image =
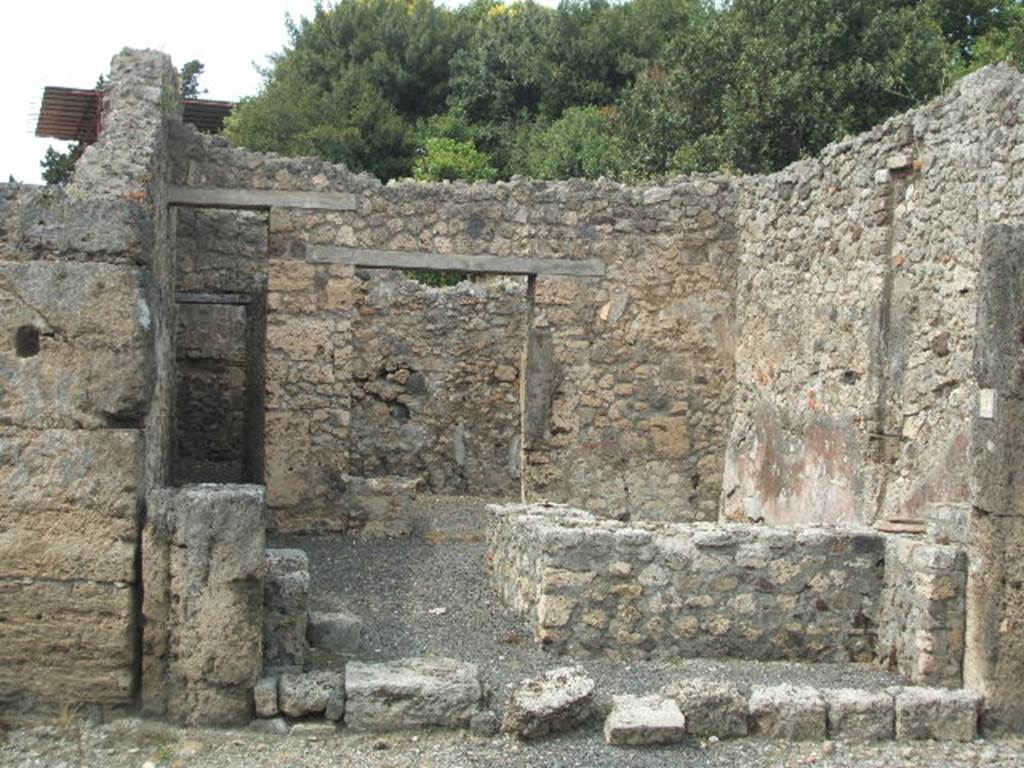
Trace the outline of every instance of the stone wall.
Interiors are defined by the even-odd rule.
[[[527,309],[524,280],[509,279],[469,281],[447,288],[428,287],[397,272],[368,270],[357,272],[353,341],[354,351],[350,461],[354,476],[394,475],[424,478],[424,491],[519,498],[521,450],[520,369],[525,348]]]
[[[737,396],[726,469],[722,512],[727,519],[856,524],[885,520],[922,520],[928,503],[968,501],[966,465],[971,441],[969,422],[977,391],[972,372],[979,251],[987,222],[1019,212],[1020,198],[1007,192],[1018,155],[1009,131],[1017,131],[1006,97],[1020,90],[1019,74],[997,67],[961,80],[948,94],[926,106],[893,119],[869,133],[828,147],[819,158],[800,162],[775,175],[743,179],[740,227],[742,244],[737,291]]]
[[[0,707],[8,715],[68,707],[122,707],[133,701],[138,592],[136,558],[141,502],[147,486],[165,481],[170,466],[169,327],[166,283],[168,256],[163,188],[164,122],[177,109],[175,71],[163,54],[143,52],[122,54],[113,61],[113,86],[105,99],[103,136],[83,155],[73,184],[66,190],[0,185],[0,480],[4,501],[0,508]]]
[[[506,600],[529,619],[539,642],[556,652],[631,658],[730,657],[768,660],[871,661],[874,657],[878,611],[884,576],[885,544],[880,534],[809,527],[801,530],[737,524],[621,523],[568,508],[518,505],[494,508],[489,534],[489,551],[497,585]]]
[[[259,156],[231,148],[220,138],[195,135],[180,148],[175,182],[189,186],[263,190],[331,191],[350,195],[346,210],[322,211],[273,208],[270,221],[267,478],[270,503],[282,521],[292,515],[336,515],[340,476],[350,472],[352,337],[355,294],[352,267],[310,261],[308,246],[604,261],[607,278],[537,278],[531,293],[533,304],[524,425],[525,489],[530,496],[571,500],[605,514],[686,520],[716,518],[732,391],[735,194],[727,178],[682,179],[664,187],[631,188],[604,182],[517,182],[488,185],[398,183],[386,185],[313,160]]]
[[[967,562],[966,554],[960,546],[939,545],[911,537],[891,536],[886,539],[885,580],[880,599],[877,657],[884,666],[903,674],[914,684],[955,688],[963,686],[964,635],[965,631]]]

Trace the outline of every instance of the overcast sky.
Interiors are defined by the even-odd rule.
[[[176,0],[157,3],[143,0],[0,0],[0,171],[0,183],[12,175],[20,182],[40,183],[39,161],[49,144],[64,148],[64,142],[33,137],[44,85],[91,88],[100,74],[108,73],[111,57],[124,47],[159,49],[171,55],[176,66],[195,58],[206,65],[200,83],[209,99],[233,100],[255,93],[261,81],[254,65],[265,65],[267,56],[282,49],[287,39],[285,24],[286,12],[296,18],[312,15],[315,0]]]

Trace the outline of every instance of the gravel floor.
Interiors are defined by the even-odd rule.
[[[508,737],[482,738],[459,732],[429,732],[380,737],[313,727],[313,733],[273,736],[245,729],[227,730],[184,729],[131,718],[93,725],[68,712],[53,724],[0,732],[0,768],[21,768],[514,768],[794,768],[811,765],[838,768],[970,768],[981,766],[1024,768],[1024,740],[993,740],[962,744],[912,743],[853,744],[833,742],[800,744],[750,738],[716,743],[694,739],[670,748],[626,748],[605,746],[596,722],[592,728],[537,743],[521,743]],[[547,656],[531,643],[524,623],[502,606],[486,578],[482,526],[486,518],[481,500],[425,498],[415,536],[402,540],[359,541],[338,537],[285,537],[272,543],[277,546],[300,546],[310,554],[313,573],[313,602],[316,609],[344,608],[360,615],[371,627],[375,641],[370,657],[388,658],[435,653],[480,663],[482,674],[495,688],[497,707],[509,683],[567,661]],[[605,693],[653,691],[675,676],[709,674],[747,681],[791,681],[826,686],[882,686],[898,680],[857,666],[686,661],[675,664],[583,660],[583,664]],[[443,614],[430,614],[431,608],[446,608]]]
[[[509,685],[558,665],[578,661],[595,680],[602,694],[654,692],[675,677],[707,675],[747,683],[789,683],[828,687],[882,687],[902,683],[901,678],[857,665],[767,663],[736,661],[690,660],[674,662],[655,662],[554,658],[535,645],[525,621],[506,608],[492,586],[486,571],[484,532],[487,518],[486,501],[459,497],[422,497],[414,534],[406,538],[366,540],[340,536],[294,536],[277,538],[271,545],[302,548],[310,556],[312,609],[321,610],[346,610],[361,617],[370,631],[370,649],[365,658],[389,659],[423,655],[441,655],[479,664],[484,681],[493,687],[496,707],[500,708]]]

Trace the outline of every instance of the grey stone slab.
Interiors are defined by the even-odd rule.
[[[883,691],[871,691],[859,689],[831,689],[823,692],[828,706],[828,731],[829,737],[836,740],[865,741],[891,740],[895,734],[894,703],[892,695]]]
[[[896,739],[905,740],[969,741],[976,737],[981,698],[977,693],[967,690],[951,690],[935,688],[906,688],[899,691],[895,696]]]
[[[342,673],[325,671],[291,674],[282,674],[279,679],[278,693],[280,710],[289,717],[301,717],[325,712],[333,694],[337,687],[344,685]]]
[[[503,729],[522,738],[535,738],[569,730],[578,726],[591,717],[595,682],[578,667],[562,667],[550,671],[539,677],[523,681],[513,692],[504,718]]]
[[[358,616],[347,612],[318,612],[314,611],[309,614],[307,629],[307,639],[310,645],[316,648],[335,653],[348,654],[357,654],[363,649],[366,630],[364,623]]]
[[[263,640],[264,662],[266,667],[274,668],[301,667],[305,656],[310,582],[308,558],[305,552],[295,549],[267,549],[266,554],[266,571],[264,579],[264,623]]]
[[[255,712],[260,718],[273,718],[279,713],[278,698],[278,678],[274,677],[265,677],[258,681],[253,692]]]
[[[353,729],[373,731],[391,731],[433,726],[450,727],[465,727],[480,709],[482,690],[476,665],[441,658],[415,658],[381,663],[350,662],[346,667],[345,680],[346,698],[346,724]]]
[[[607,271],[604,262],[598,259],[575,260],[508,257],[480,254],[472,255],[376,250],[331,246],[309,246],[306,252],[307,260],[316,263],[335,263],[367,268],[422,269],[515,275],[533,275],[579,277],[603,277]]]
[[[687,732],[694,736],[726,738],[747,736],[748,695],[740,686],[732,682],[698,678],[677,681],[665,687],[662,692],[677,702],[687,721]]]
[[[686,720],[674,699],[659,695],[640,696],[624,695],[613,697],[613,703],[611,712],[605,721],[604,732],[605,741],[612,745],[659,745],[677,743],[686,736]]]
[[[763,737],[800,741],[823,741],[827,735],[826,705],[817,689],[810,688],[781,685],[768,687],[754,687],[751,692],[749,703],[750,722],[752,733]]]

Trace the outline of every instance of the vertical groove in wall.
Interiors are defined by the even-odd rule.
[[[533,330],[535,307],[536,281],[537,277],[532,274],[527,276],[525,333],[524,331],[522,361],[520,368],[520,394],[519,398],[520,416],[520,492],[521,500],[525,503],[528,497],[527,444],[527,428],[526,424],[528,401],[528,389],[530,378],[530,341]]]

